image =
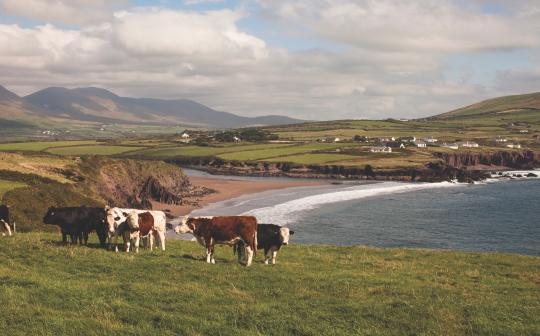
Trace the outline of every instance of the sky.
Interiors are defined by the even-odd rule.
[[[310,120],[412,118],[434,115],[496,96],[540,91],[540,0],[295,0],[0,0],[0,84],[22,96],[50,86],[78,87],[98,86],[124,96],[172,99],[182,98],[195,100],[217,110],[248,116],[275,114]]]

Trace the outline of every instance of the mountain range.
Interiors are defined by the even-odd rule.
[[[24,97],[20,97],[0,85],[0,119],[15,121],[20,121],[41,119],[60,120],[64,122],[93,122],[91,123],[165,126],[178,125],[189,127],[220,128],[232,128],[254,126],[288,124],[298,123],[303,121],[283,116],[274,115],[255,117],[245,117],[226,112],[217,111],[194,101],[186,99],[166,100],[162,99],[122,97],[102,88],[90,87],[69,89],[61,87],[50,87]]]

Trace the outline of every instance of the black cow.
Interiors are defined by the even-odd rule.
[[[5,230],[10,237],[12,233],[9,222],[9,208],[5,205],[0,205],[0,230]]]
[[[294,232],[288,228],[273,224],[258,224],[257,229],[257,249],[264,249],[265,259],[265,264],[268,264],[270,259],[272,260],[272,264],[276,263],[277,252],[280,250],[282,245],[287,245],[289,241],[290,235],[294,235]],[[235,249],[241,259],[244,243],[240,242],[235,245]],[[271,252],[271,255],[268,253]]]
[[[44,224],[51,224],[60,226],[62,235],[62,241],[67,244],[67,236],[70,236],[72,244],[79,242],[82,245],[87,245],[88,236],[91,231],[95,230],[98,236],[101,246],[105,247],[108,229],[105,219],[105,208],[86,207],[68,207],[60,208],[50,207],[43,219]]]

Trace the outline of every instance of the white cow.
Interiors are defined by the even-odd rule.
[[[145,210],[122,208],[115,207],[111,208],[106,208],[106,218],[109,229],[109,246],[113,245],[113,237],[114,241],[115,251],[118,252],[117,240],[119,235],[118,226],[126,220],[132,229],[136,229],[135,224],[136,226],[137,221],[133,219],[129,221],[127,221],[128,215],[133,212],[137,214],[148,212],[154,217],[154,233],[162,250],[165,251],[166,214],[162,211],[152,210]],[[152,237],[147,237],[150,241],[150,247],[152,248],[153,243],[151,242]],[[129,242],[128,244],[128,251],[129,249]]]

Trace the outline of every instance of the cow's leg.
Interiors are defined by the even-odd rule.
[[[2,220],[0,220],[2,223],[4,227],[7,232],[8,236],[11,236],[12,234],[11,229],[9,225],[6,221]]]
[[[272,253],[272,265],[275,265],[276,263],[277,252],[278,252],[276,248],[277,247],[272,247],[271,251]]]
[[[139,251],[140,238],[139,235],[136,235],[134,239],[135,249],[135,253],[138,253]]]
[[[86,245],[88,244],[88,238],[89,234],[88,232],[84,232],[83,235],[83,245],[87,246]]]
[[[250,266],[252,262],[253,258],[254,251],[253,250],[249,244],[246,244],[245,247],[246,256],[247,258],[246,263],[246,267]]]
[[[67,234],[64,232],[62,232],[62,241],[64,245],[67,244]]]
[[[129,253],[131,241],[129,232],[125,232],[123,235],[123,238],[125,247],[125,251]]]
[[[154,237],[155,233],[151,231],[150,231],[147,237],[149,247],[150,251],[153,251],[154,241]]]
[[[159,244],[161,248],[162,251],[165,251],[165,244],[166,240],[165,236],[165,232],[159,231],[157,233],[159,240]]]
[[[264,254],[265,258],[265,262],[263,262],[267,265],[269,264],[270,256],[269,251],[270,253],[270,250],[266,248],[265,247]]]

